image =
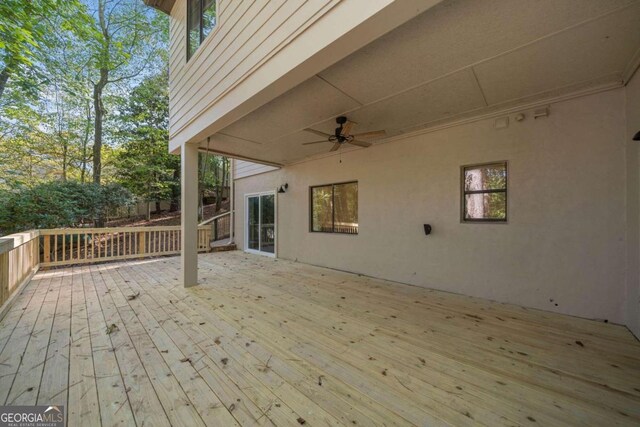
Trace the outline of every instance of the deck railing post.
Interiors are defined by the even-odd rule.
[[[145,253],[146,239],[146,232],[142,231],[138,233],[138,240],[137,238],[138,243],[137,254],[143,254]]]
[[[45,235],[44,237],[43,235],[44,243],[44,248],[43,252],[44,260],[45,263],[49,263],[51,260],[51,256],[50,243],[51,239],[49,235]]]

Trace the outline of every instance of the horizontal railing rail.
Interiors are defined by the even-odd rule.
[[[203,221],[198,225],[200,226],[207,225],[213,222],[214,221],[226,216],[228,216],[232,213],[229,211],[227,211],[212,217]]]
[[[35,230],[10,235],[0,238],[0,307],[25,283],[26,283],[37,270],[39,266],[39,231]],[[0,318],[3,316],[4,312],[0,312]]]
[[[152,227],[133,227],[53,229],[40,230],[41,242],[42,246],[40,264],[44,267],[91,263],[149,257],[172,255],[180,253],[182,245],[181,226],[154,226]],[[198,232],[197,243],[199,252],[208,251],[211,238],[211,226],[198,226]]]

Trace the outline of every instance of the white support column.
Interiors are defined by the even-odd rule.
[[[181,256],[182,278],[184,287],[189,287],[197,285],[198,276],[197,272],[198,266],[198,238],[197,240],[198,226],[198,149],[197,145],[184,143],[181,147],[181,223],[182,243]]]

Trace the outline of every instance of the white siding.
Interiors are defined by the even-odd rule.
[[[282,46],[291,37],[337,2],[336,0],[269,0],[245,1],[219,0],[219,25],[207,38],[188,62],[186,60],[186,1],[180,0],[174,6],[171,16],[170,85],[170,105],[171,134],[175,134],[181,129],[195,116],[220,97],[267,57]]]
[[[279,168],[271,166],[240,160],[233,160],[234,164],[234,179],[238,179],[247,177],[267,172],[273,171]]]

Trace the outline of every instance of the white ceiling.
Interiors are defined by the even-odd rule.
[[[331,133],[337,116],[344,114],[357,123],[356,133],[385,128],[389,136],[415,130],[470,114],[479,114],[490,109],[568,92],[597,84],[622,81],[635,65],[633,60],[640,47],[640,0],[453,0],[444,2],[377,40],[226,128],[214,138],[216,150],[270,162],[286,164],[327,152],[332,144],[300,145],[321,138],[302,130],[308,127]]]

